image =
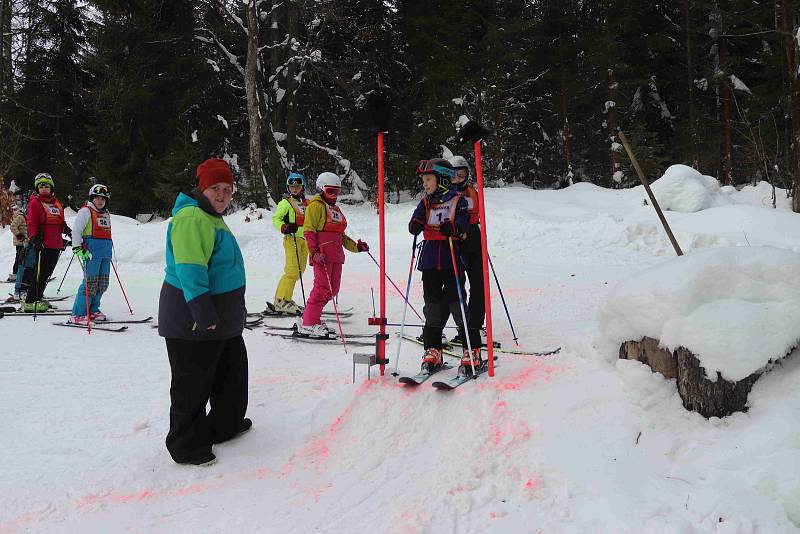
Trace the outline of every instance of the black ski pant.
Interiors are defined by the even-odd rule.
[[[23,258],[22,257],[23,251],[25,247],[21,245],[15,246],[16,250],[13,267],[11,273],[16,275],[19,266],[22,262]]]
[[[463,256],[466,266],[465,270],[469,281],[469,297],[467,313],[468,328],[482,328],[485,317],[485,301],[483,271],[482,254],[479,252],[465,252]]]
[[[452,314],[458,328],[458,332],[464,340],[464,328],[455,277],[452,270],[424,270],[422,274],[424,303],[425,326],[423,330],[423,342],[425,348],[435,348],[441,350],[442,346],[442,332],[451,314]],[[476,348],[480,346],[480,325],[475,328],[469,328],[471,346]],[[461,289],[461,301],[465,302],[466,298],[464,290],[464,274],[459,272],[459,282]]]
[[[27,303],[33,303],[41,300],[46,288],[47,282],[54,271],[60,255],[61,249],[55,249],[43,248],[40,252],[35,249],[31,251],[36,255],[36,259],[31,268],[26,268],[23,280],[22,286],[24,288],[26,283],[29,285],[25,301]],[[38,269],[39,275],[37,280],[36,274]]]
[[[246,346],[241,335],[230,339],[196,341],[172,338],[165,338],[172,376],[170,391],[170,426],[166,441],[166,446],[172,457],[177,463],[184,463],[211,453],[212,443],[228,440],[238,433],[242,426],[248,403],[248,364]],[[210,411],[206,414],[206,407],[210,402]]]

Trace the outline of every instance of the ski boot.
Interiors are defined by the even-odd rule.
[[[105,314],[98,310],[99,311],[93,312],[92,312],[90,316],[90,320],[93,322],[103,322],[108,321],[108,317]]]
[[[459,368],[459,374],[466,376],[472,376],[473,372],[473,365],[476,372],[482,367],[483,363],[481,356],[481,348],[476,348],[471,350],[464,348],[461,360],[461,364]]]
[[[443,365],[443,361],[441,352],[439,349],[431,348],[426,348],[422,360],[421,371],[434,372],[435,370]]]
[[[313,325],[303,325],[302,317],[298,317],[294,326],[297,334],[304,337],[308,337],[326,339],[331,339],[335,337],[328,328],[324,321],[320,321],[320,323]]]
[[[86,325],[87,323],[87,316],[83,315],[72,315],[68,321],[68,323],[79,325]]]
[[[297,304],[290,300],[277,299],[274,304],[274,308],[275,312],[282,314],[289,315],[298,315],[302,314],[302,310]]]

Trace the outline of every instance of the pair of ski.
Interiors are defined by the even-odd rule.
[[[248,313],[248,316],[253,317],[257,316],[266,317],[297,317],[302,314],[296,314],[281,312],[276,309],[273,303],[267,301],[265,310],[261,312]],[[353,307],[342,309],[340,309],[338,313],[339,317],[351,317],[353,314]],[[336,311],[322,311],[322,316],[335,317],[336,315]]]
[[[542,351],[534,351],[519,349],[513,349],[494,347],[492,352],[499,353],[516,355],[537,356],[546,356],[560,353],[561,347],[557,347],[554,349]],[[443,346],[442,353],[455,357],[461,357],[453,349],[454,347],[463,348],[459,345],[453,345],[448,343]],[[420,339],[410,336],[404,335],[403,339],[422,345],[423,344]]]
[[[0,303],[1,304],[9,304],[20,303],[23,301],[12,294],[8,294],[10,296]],[[63,301],[68,299],[72,297],[72,295],[65,295],[67,296],[51,297],[43,297],[43,300],[50,302],[54,302]]]
[[[483,364],[475,369],[475,373],[473,375],[471,367],[459,366],[458,371],[458,375],[446,381],[436,381],[432,383],[432,387],[441,390],[451,390],[456,388],[463,384],[475,379],[488,371],[488,366],[486,361]],[[432,369],[426,369],[415,375],[411,376],[401,376],[398,382],[411,386],[418,386],[426,381],[438,372],[453,368],[449,363],[444,362],[443,364]]]
[[[337,344],[341,343],[340,336],[334,331],[329,331],[327,337],[312,337],[298,332],[295,325],[289,327],[270,325],[264,325],[266,335],[288,339],[326,344]],[[345,334],[345,339],[347,344],[355,346],[374,346],[376,341],[365,341],[364,338],[374,338],[375,334]]]
[[[142,324],[150,321],[154,318],[151,316],[141,319],[116,320],[92,322],[91,329],[93,331],[97,330],[111,332],[123,332],[127,330],[129,324]],[[78,324],[70,322],[64,322],[62,323],[51,323],[57,326],[76,328],[87,329],[87,324]],[[105,326],[107,325],[123,325],[121,326]]]

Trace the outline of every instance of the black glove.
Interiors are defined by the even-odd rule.
[[[457,135],[457,138],[459,142],[463,143],[468,141],[474,144],[474,143],[483,139],[488,135],[488,131],[484,128],[482,124],[472,120],[470,120],[461,127]]]
[[[42,238],[41,234],[38,234],[29,240],[30,244],[37,250],[41,250],[42,248]]]
[[[62,237],[62,244],[61,251],[63,251],[68,247],[71,245],[71,241],[67,239],[63,239]]]
[[[412,219],[409,223],[408,228],[409,232],[415,236],[420,234],[424,229],[424,224],[416,219]]]
[[[63,224],[62,233],[69,237],[71,237],[72,236],[72,232],[69,226],[65,223]]]
[[[440,225],[439,229],[439,233],[444,236],[449,237],[457,235],[457,229],[455,225],[452,221],[446,221]]]
[[[294,223],[286,223],[281,225],[281,233],[286,235],[290,235],[293,234],[298,231],[298,225]]]
[[[23,234],[16,234],[15,236],[17,240],[22,241],[23,241],[28,238]]]

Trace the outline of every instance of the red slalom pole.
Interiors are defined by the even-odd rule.
[[[380,363],[380,375],[384,376],[385,372],[386,312],[386,286],[385,282],[386,278],[385,265],[386,261],[385,252],[385,206],[384,197],[385,193],[384,152],[384,131],[377,131],[378,189],[379,235],[380,279],[380,299],[379,334],[376,345],[377,351],[376,357]]]
[[[113,269],[121,289],[127,305],[129,309],[130,314],[133,315],[134,313],[127,298],[126,294],[122,285],[115,266],[114,262],[111,260],[109,260]]]
[[[490,286],[489,278],[487,225],[485,211],[485,202],[484,185],[481,156],[481,150],[480,139],[474,143],[475,164],[477,179],[477,186],[476,191],[478,195],[480,224],[484,293],[487,333],[488,373],[490,377],[494,376],[493,340]]]

